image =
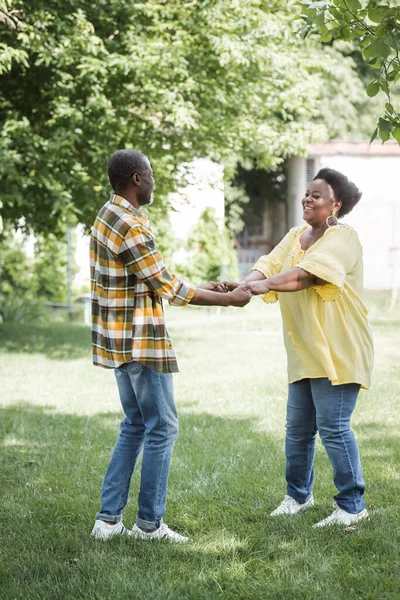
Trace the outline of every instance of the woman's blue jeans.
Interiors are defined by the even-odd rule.
[[[314,455],[317,430],[333,467],[334,483],[339,492],[335,497],[338,506],[349,513],[358,513],[366,507],[363,498],[365,486],[357,443],[350,426],[350,419],[355,407],[360,385],[354,383],[333,386],[327,378],[317,378],[313,379],[305,379],[289,384],[286,430],[286,470],[287,494],[300,503],[305,503],[311,495],[314,475]]]
[[[130,484],[133,471],[143,447],[140,489],[138,501],[138,512],[136,522],[139,527],[150,529],[158,527],[165,512],[168,477],[173,446],[178,434],[178,420],[174,399],[172,374],[157,372],[137,362],[128,362],[115,369],[115,373],[121,401],[125,416],[121,423],[119,437],[115,447],[103,482],[101,499],[102,508],[95,518],[114,523],[121,521],[122,511],[127,503]]]

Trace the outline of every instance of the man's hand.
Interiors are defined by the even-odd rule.
[[[270,290],[267,284],[267,280],[263,279],[265,280],[259,281],[247,282],[243,285],[244,289],[250,292],[254,295],[267,294]]]
[[[225,291],[232,291],[234,290],[241,285],[243,285],[244,282],[232,281],[222,281],[224,282],[220,282],[219,285],[224,286]]]
[[[239,286],[233,291],[229,295],[229,301],[231,306],[239,307],[243,307],[249,303],[252,297],[252,292],[248,290],[241,286]]]

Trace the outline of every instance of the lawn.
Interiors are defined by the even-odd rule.
[[[315,509],[293,519],[268,517],[285,494],[284,473],[284,426],[286,383],[286,366],[278,309],[254,299],[247,308],[222,311],[190,308],[168,310],[169,327],[180,361],[180,372],[174,379],[181,428],[172,463],[166,523],[191,537],[190,544],[149,543],[123,538],[104,543],[92,540],[89,535],[99,503],[100,486],[117,434],[121,412],[112,371],[93,368],[90,357],[90,331],[83,326],[69,324],[0,326],[1,436],[1,523],[0,598],[38,600],[120,600],[133,599],[154,600],[257,600],[392,600],[400,598],[400,480],[399,409],[400,321],[372,315],[377,357],[372,391],[361,393],[353,422],[360,447],[367,486],[366,499],[372,518],[349,533],[339,529],[313,530],[312,524],[331,513],[334,491],[330,464],[319,442],[316,457]],[[131,528],[135,520],[138,477],[136,473],[123,522]]]

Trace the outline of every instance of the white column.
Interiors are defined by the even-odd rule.
[[[288,172],[288,224],[289,228],[295,227],[304,223],[302,206],[301,201],[304,195],[307,186],[306,175],[306,158],[293,156],[289,159]]]

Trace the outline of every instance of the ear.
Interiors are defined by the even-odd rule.
[[[340,201],[336,201],[335,199],[334,210],[335,212],[339,212],[342,206],[342,202]]]
[[[138,173],[134,173],[132,177],[132,179],[133,183],[139,187],[140,187],[141,183],[140,177]]]

